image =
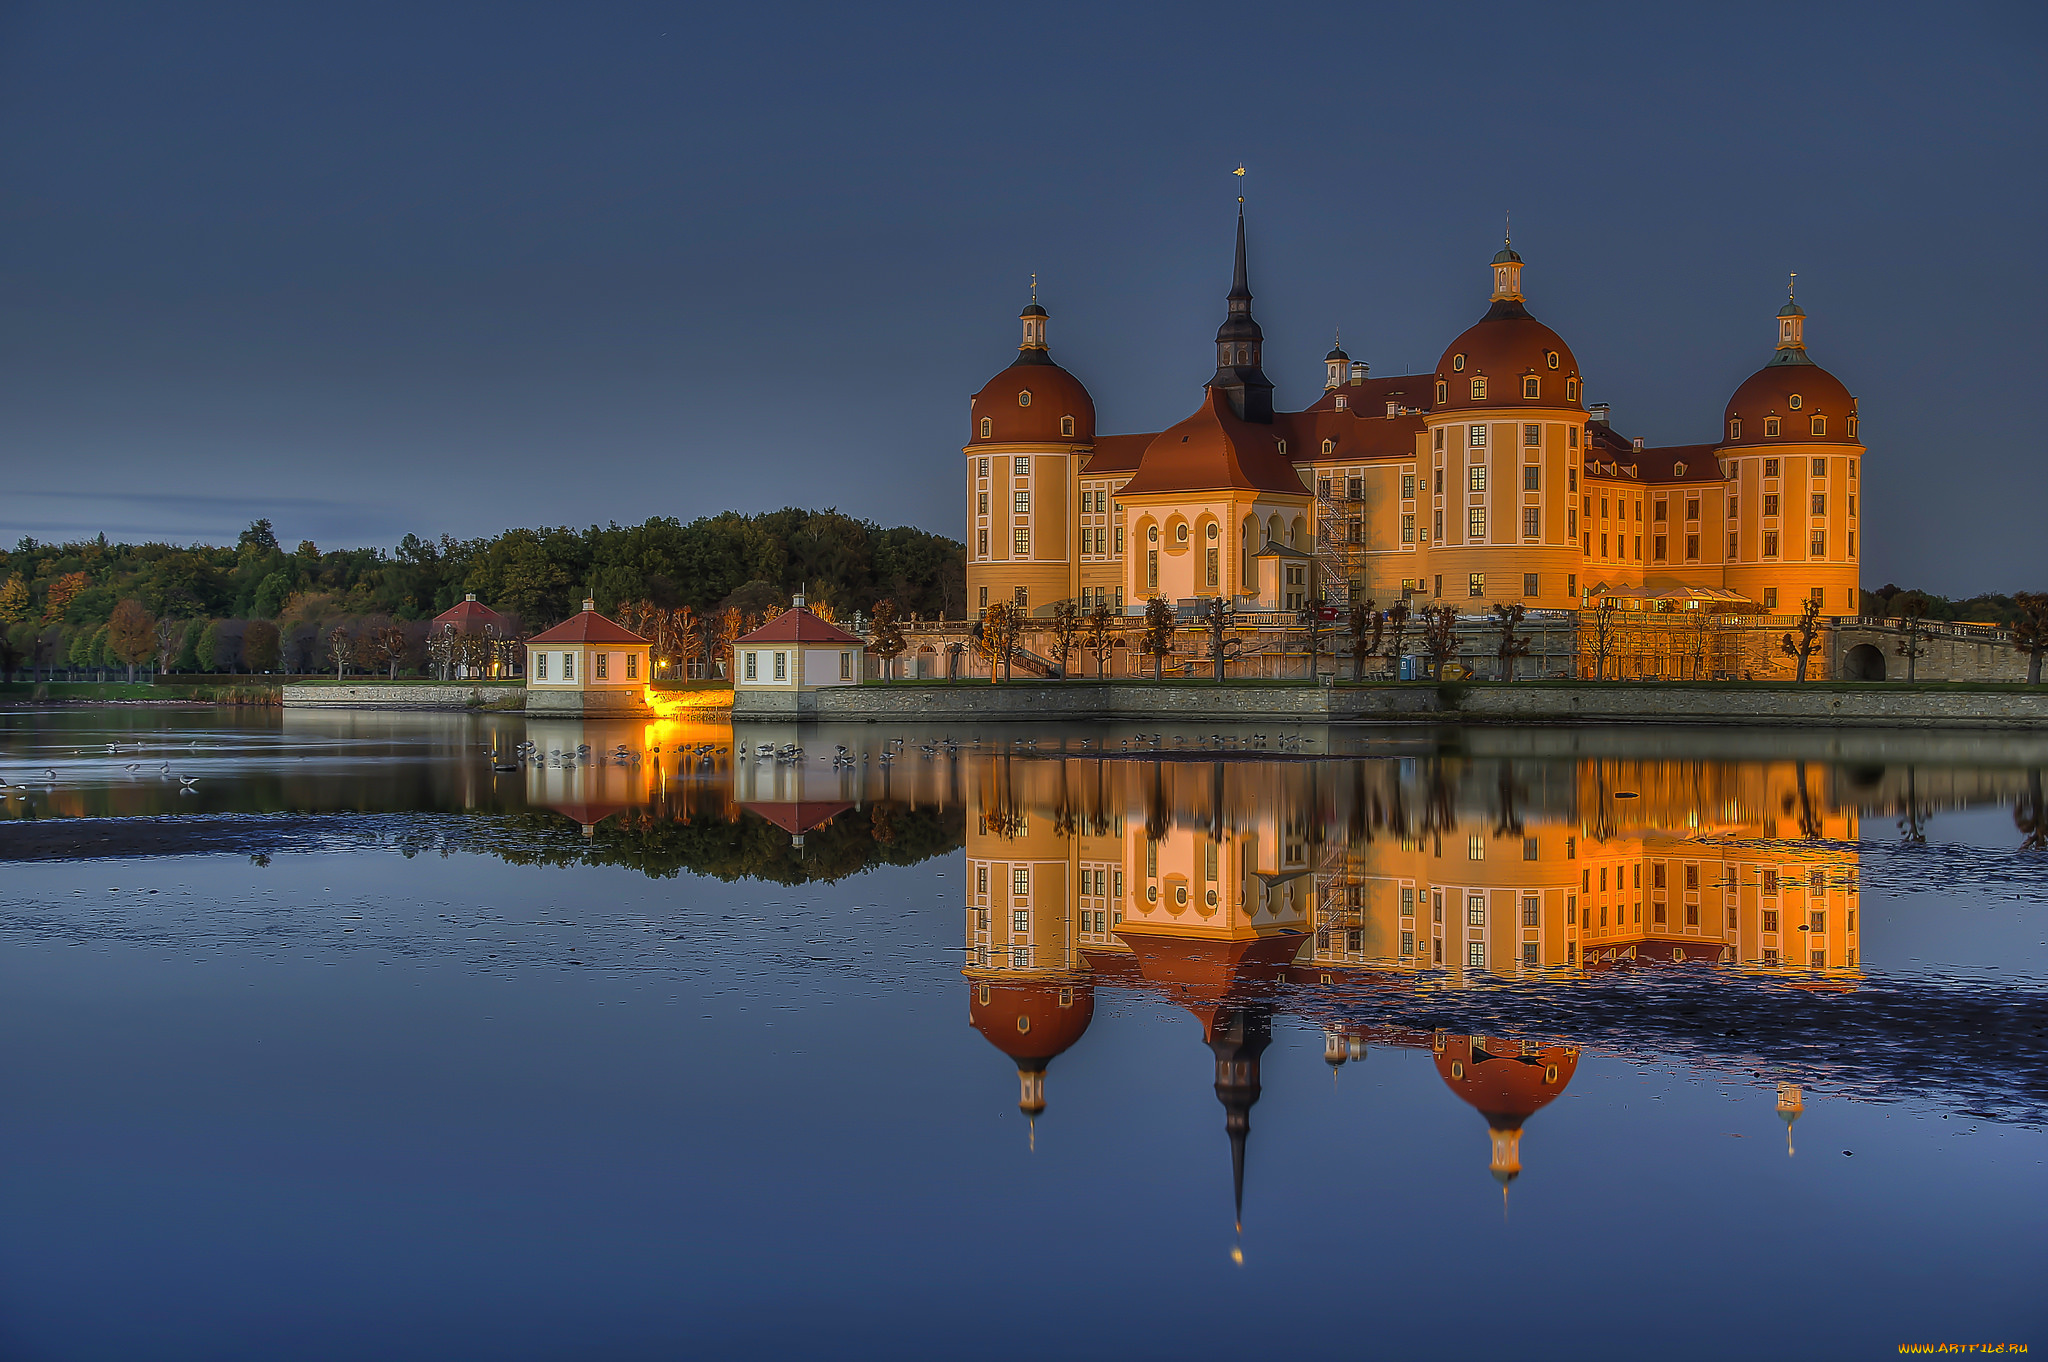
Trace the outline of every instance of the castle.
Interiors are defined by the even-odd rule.
[[[1297,612],[1316,601],[1441,604],[1479,615],[1502,603],[1562,612],[1604,605],[1637,610],[1710,609],[1789,614],[1816,597],[1826,617],[1858,614],[1858,509],[1862,455],[1856,397],[1806,354],[1803,311],[1790,297],[1778,314],[1776,353],[1730,395],[1718,440],[1654,448],[1615,431],[1565,340],[1530,314],[1522,288],[1523,259],[1506,243],[1490,263],[1491,300],[1483,317],[1448,344],[1433,373],[1378,377],[1333,348],[1321,397],[1302,412],[1275,411],[1249,279],[1243,210],[1240,203],[1234,271],[1212,374],[1196,411],[1163,432],[1098,436],[1089,390],[1049,355],[1046,310],[1034,300],[1024,309],[1018,358],[973,395],[967,457],[969,609],[1004,602],[1041,617],[1062,600],[1136,616],[1153,596],[1190,606],[1219,596],[1243,611]]]

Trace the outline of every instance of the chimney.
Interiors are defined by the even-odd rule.
[[[1609,425],[1610,411],[1610,404],[1604,403],[1589,404],[1589,412],[1590,418],[1594,423],[1604,426]]]
[[[476,593],[466,593],[465,597],[465,601],[469,603],[474,603],[477,599]]]
[[[806,604],[806,597],[804,592],[801,591],[793,595],[792,604],[792,608],[804,608]]]
[[[1635,437],[1632,442],[1632,446],[1635,450],[1639,451],[1644,448],[1644,437]]]
[[[1362,361],[1353,361],[1350,367],[1349,379],[1352,385],[1362,385],[1369,372],[1369,363]]]
[[[1386,409],[1386,416],[1389,418],[1395,418],[1399,413],[1399,402],[1396,400],[1390,400],[1385,403]]]
[[[582,610],[586,612],[594,612],[594,598],[585,598],[582,603]]]

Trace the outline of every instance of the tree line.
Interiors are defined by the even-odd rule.
[[[54,545],[25,537],[0,558],[0,670],[145,666],[194,671],[309,671],[334,665],[418,670],[430,665],[424,623],[472,592],[528,634],[570,616],[587,595],[608,613],[630,606],[716,618],[731,609],[752,617],[804,589],[814,601],[846,617],[888,598],[906,615],[961,618],[965,611],[964,544],[912,527],[886,528],[833,511],[786,509],[752,516],[729,512],[688,522],[658,516],[636,526],[518,529],[474,540],[405,536],[394,549],[322,550],[307,540],[287,552],[269,520],[256,520],[229,546],[112,543],[106,537]],[[335,629],[344,630],[347,662],[335,657]]]

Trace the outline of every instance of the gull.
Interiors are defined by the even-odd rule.
[[[197,777],[179,776],[178,779],[181,785],[188,789],[196,784]]]

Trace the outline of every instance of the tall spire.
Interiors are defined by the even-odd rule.
[[[1270,423],[1273,417],[1272,384],[1263,373],[1263,333],[1251,312],[1252,294],[1249,287],[1243,202],[1240,194],[1232,287],[1227,297],[1227,316],[1216,336],[1218,358],[1217,371],[1208,386],[1225,391],[1237,416],[1246,421]]]

